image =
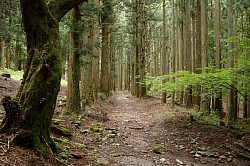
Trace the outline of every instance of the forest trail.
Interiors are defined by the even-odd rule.
[[[105,124],[107,128],[117,132],[115,135],[107,135],[109,136],[103,139],[107,141],[105,141],[95,150],[99,151],[106,159],[111,160],[108,165],[120,165],[143,166],[165,165],[177,160],[180,163],[185,161],[187,164],[190,163],[186,157],[181,155],[177,156],[170,154],[172,152],[171,148],[167,142],[164,142],[167,140],[160,140],[160,135],[163,135],[167,133],[164,129],[160,128],[161,123],[167,118],[171,118],[175,114],[176,114],[173,110],[166,107],[160,103],[160,100],[156,100],[152,98],[148,98],[141,100],[134,97],[128,92],[124,91],[116,91],[113,97],[113,106],[108,112],[109,121]]]
[[[96,158],[89,163],[91,165],[127,166],[150,166],[173,165],[186,165],[190,166],[199,165],[249,165],[249,162],[236,157],[233,153],[229,152],[221,147],[222,144],[229,144],[236,140],[227,134],[229,133],[222,132],[217,128],[204,127],[198,123],[191,125],[189,123],[189,117],[186,113],[177,112],[176,109],[171,108],[169,104],[161,104],[159,99],[148,97],[145,99],[139,99],[132,96],[129,92],[123,91],[117,91],[108,101],[109,105],[108,107],[104,106],[102,108],[106,109],[108,120],[104,124],[106,129],[100,136],[92,146]]]

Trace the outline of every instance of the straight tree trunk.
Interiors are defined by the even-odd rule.
[[[1,67],[3,67],[4,69],[5,65],[5,41],[3,38],[1,41]]]
[[[110,79],[109,54],[109,49],[108,51],[109,45],[109,33],[110,15],[110,11],[108,11],[108,4],[110,3],[109,0],[103,0],[103,3],[105,7],[104,9],[106,14],[103,16],[102,21],[102,47],[101,52],[101,79],[100,86],[101,92],[103,92],[108,98],[110,95],[110,90],[111,92],[110,85]]]
[[[170,1],[172,2],[172,8],[171,6],[172,10],[172,25],[171,40],[172,38],[171,46],[172,62],[172,71],[173,73],[176,72],[176,38],[175,40],[176,36],[176,34],[175,27],[176,29],[175,22],[175,0]],[[175,104],[175,91],[173,91],[172,94],[172,106],[176,105]],[[174,82],[175,81],[174,77],[172,81]]]
[[[215,35],[216,53],[216,58],[215,63],[216,69],[221,69],[221,42],[220,44],[221,36],[221,26],[220,5],[220,0],[215,0]],[[219,91],[215,98],[215,111],[220,115],[222,115],[223,108],[222,107],[222,93],[223,92]]]
[[[99,35],[100,30],[99,27],[99,16],[96,15],[93,21],[91,33],[93,38],[93,54],[94,56],[92,60],[92,71],[93,93],[94,99],[97,99],[98,90],[99,74],[99,51],[98,47]],[[100,1],[98,0],[92,0],[94,4],[98,6],[100,3]]]
[[[8,69],[10,69],[10,65],[11,55],[11,50],[10,43],[11,42],[7,43],[7,47],[6,58],[6,63],[5,67]]]
[[[136,27],[136,32],[135,36],[136,34],[135,40],[136,44],[135,53],[136,56],[134,57],[136,58],[135,65],[135,95],[138,99],[140,96],[140,75],[139,77],[140,71],[140,57],[139,53],[140,54],[139,48],[140,42],[139,44],[140,39],[139,32],[140,16],[140,0],[136,0],[136,6],[135,10],[136,16],[135,29]]]
[[[20,51],[21,47],[19,39],[19,33],[17,33],[16,37],[16,41],[15,45],[16,43],[15,47],[14,60],[14,71],[18,71],[19,62],[20,56],[19,58],[20,54]]]
[[[229,124],[230,125],[235,123],[237,119],[238,109],[238,95],[236,90],[234,89],[230,89],[229,92],[229,100],[228,111],[226,115],[226,119]],[[228,0],[227,2],[228,18],[228,36],[229,38],[234,36],[234,23],[233,19],[234,15],[234,8],[233,10],[234,2],[236,1],[232,0]],[[233,43],[229,42],[228,45],[228,55],[230,59],[231,59],[229,63],[230,63],[229,65],[232,69],[234,66],[234,60],[233,53],[230,51],[234,48]],[[234,84],[236,80],[233,80],[233,84]]]
[[[205,1],[201,0],[201,30],[202,54],[202,68],[204,68],[208,67],[208,1]],[[205,112],[210,112],[210,97],[208,96],[206,87],[202,87],[202,92],[203,94],[201,102],[201,106],[202,110],[207,111]],[[203,69],[203,73],[206,73],[205,69],[204,71]]]
[[[145,5],[145,0],[141,0],[141,13],[142,17],[140,21],[141,21],[141,42],[140,65],[140,73],[139,71],[140,77],[140,98],[142,98],[146,97],[146,90],[145,75],[146,71],[145,67],[146,61],[146,43],[145,45],[146,39],[146,31],[145,33],[146,27],[147,24],[146,24]]]
[[[80,20],[80,11],[79,7],[74,7],[71,12],[72,31],[70,34],[70,38],[71,52],[69,56],[68,67],[69,70],[68,75],[68,82],[67,107],[67,111],[70,113],[77,114],[77,115],[81,113],[80,96],[80,90],[79,86],[80,78],[80,56],[79,52],[80,46],[80,36],[79,32],[78,25],[77,25]]]
[[[185,52],[185,58],[186,66],[186,70],[192,72],[192,60],[191,49],[192,51],[191,42],[191,24],[190,7],[190,0],[185,0],[185,18],[186,23],[185,24],[186,30],[185,28],[186,35],[185,40],[185,44],[186,46],[184,47],[186,51]],[[191,108],[193,104],[192,97],[192,87],[188,87],[187,92],[187,94],[186,107]]]
[[[201,0],[197,0],[196,11],[197,9],[196,20],[196,49],[195,66],[195,73],[200,74],[201,74],[201,70],[198,69],[202,68],[202,52],[201,30]],[[200,110],[201,104],[201,87],[199,84],[196,88],[196,103],[195,103],[198,109],[199,110]]]
[[[167,57],[166,50],[166,2],[167,1],[163,0],[163,20],[162,37],[162,49],[161,66],[161,75],[166,75],[167,73],[167,59],[166,55]],[[168,93],[164,92],[163,91],[161,101],[162,103],[166,103],[166,94]],[[163,84],[167,81],[165,80],[164,79]]]

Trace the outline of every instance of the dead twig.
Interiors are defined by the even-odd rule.
[[[250,155],[249,154],[245,154],[239,151],[239,149],[235,147],[224,145],[221,146],[224,147],[227,149],[228,149],[233,152],[238,156],[244,159],[249,160],[250,160]]]
[[[234,144],[246,151],[250,153],[250,149],[249,148],[244,146],[242,143],[236,142]]]

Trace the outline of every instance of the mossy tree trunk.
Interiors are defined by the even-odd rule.
[[[15,99],[9,101],[9,105],[15,101],[20,105],[20,109],[11,109],[12,113],[16,111],[22,116],[17,116],[16,120],[6,118],[5,124],[1,124],[1,132],[6,132],[15,131],[13,141],[15,143],[22,146],[28,146],[39,151],[51,153],[52,151],[56,151],[53,140],[50,137],[50,130],[49,130],[56,102],[57,95],[60,89],[60,83],[62,71],[61,56],[61,46],[59,34],[59,22],[66,13],[75,6],[78,5],[85,0],[56,0],[52,1],[47,5],[44,0],[21,0],[21,7],[24,30],[26,34],[27,42],[28,57],[22,83],[19,91]],[[7,123],[9,128],[5,127]]]

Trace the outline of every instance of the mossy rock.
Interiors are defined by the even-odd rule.
[[[159,147],[155,147],[157,148],[153,149],[153,152],[157,154],[161,154],[161,151]]]
[[[75,123],[75,125],[80,126],[81,124],[81,120],[76,120]]]
[[[55,134],[61,136],[69,137],[72,136],[72,132],[68,129],[64,127],[57,125],[53,125],[52,123],[51,127],[51,131]]]
[[[57,125],[61,125],[62,124],[62,120],[60,119],[53,118],[52,121],[53,124]]]
[[[236,137],[237,138],[241,139],[245,134],[245,132],[235,130],[231,129],[230,131],[232,135]]]
[[[69,140],[61,138],[54,137],[53,140],[58,143],[63,144],[65,144],[69,142]]]
[[[90,126],[89,131],[95,132],[99,132],[97,133],[105,131],[105,128],[103,127],[91,127]]]
[[[86,147],[86,145],[81,143],[75,143],[75,145],[76,145],[81,149],[85,149]]]

